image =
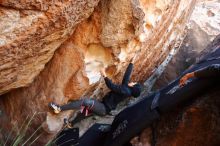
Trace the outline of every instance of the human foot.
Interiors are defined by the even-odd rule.
[[[54,113],[58,114],[62,111],[61,110],[60,106],[52,102],[50,104],[49,102],[49,106],[53,111]]]

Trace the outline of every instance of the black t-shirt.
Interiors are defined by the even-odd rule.
[[[134,64],[130,63],[127,68],[123,78],[122,83],[121,85],[117,85],[113,83],[112,82],[109,78],[105,77],[105,82],[107,86],[111,91],[104,96],[103,101],[102,101],[106,108],[108,114],[111,110],[114,110],[118,104],[119,103],[128,97],[132,96],[131,92],[131,88],[128,85],[128,84],[133,67],[133,65]]]

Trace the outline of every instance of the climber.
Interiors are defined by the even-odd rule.
[[[206,92],[214,87],[219,86],[219,82],[220,78],[216,76],[220,74],[220,45],[216,46],[212,45],[211,51],[209,48],[209,53],[204,56],[200,58],[200,60],[191,67],[183,72],[182,74],[169,84],[155,92],[145,96],[141,98],[136,102],[123,109],[120,113],[116,115],[111,125],[101,124],[96,124],[91,127],[84,135],[80,137],[78,146],[92,145],[115,146],[124,146],[129,143],[132,138],[138,135],[145,129],[153,124],[159,120],[162,115],[164,115],[178,107],[179,108],[187,104],[201,95],[206,93]],[[188,82],[187,80],[191,78],[193,79]],[[108,127],[106,131],[104,127]],[[216,43],[216,40],[212,41]]]
[[[49,107],[53,110],[53,112],[57,114],[61,112],[62,111],[76,109],[80,109],[81,107],[81,112],[85,114],[85,116],[87,116],[89,111],[90,112],[94,113],[100,116],[103,116],[110,113],[110,111],[115,109],[119,102],[123,101],[125,99],[130,96],[137,97],[140,95],[141,91],[141,86],[140,84],[135,82],[131,82],[129,83],[130,76],[133,68],[133,64],[135,59],[137,55],[134,56],[132,60],[129,64],[124,75],[121,85],[117,85],[115,84],[107,77],[104,69],[101,70],[101,73],[104,78],[105,82],[107,86],[110,90],[104,97],[102,101],[103,102],[100,102],[95,99],[88,98],[80,100],[74,101],[70,103],[60,106],[54,103],[49,103]]]
[[[183,87],[187,82],[189,79],[196,78],[214,78],[218,76],[219,74],[220,76],[220,64],[213,64],[211,65],[210,65],[204,68],[197,70],[196,71],[185,74],[180,80],[179,84]]]

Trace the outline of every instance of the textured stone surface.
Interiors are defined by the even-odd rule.
[[[200,145],[205,145],[214,146],[219,145],[220,138],[219,131],[220,129],[219,124],[219,115],[220,111],[219,107],[220,103],[219,96],[219,87],[197,98],[196,102],[191,105],[190,104],[183,109],[180,109],[184,107],[182,107],[163,117],[161,119],[158,123],[158,126],[154,130],[156,133],[156,145],[167,146],[178,145],[182,146],[189,145],[195,146]],[[219,17],[215,15],[210,17],[210,11],[212,12],[219,11],[219,7],[215,7],[220,4],[218,1],[213,0],[209,1],[200,1],[197,3],[189,23],[188,31],[183,43],[179,51],[174,57],[169,64],[163,73],[156,83],[154,89],[158,89],[166,85],[180,75],[182,71],[183,71],[198,60],[201,54],[203,55],[210,51],[220,44],[220,36],[215,37],[219,32],[219,27],[216,26],[219,19]],[[133,140],[135,146],[151,144],[152,138],[151,129],[145,129],[140,136]],[[216,37],[214,42],[211,41]]]
[[[193,21],[199,25],[203,31],[212,36],[212,39],[214,39],[214,37],[220,33],[220,23],[219,25],[220,17],[220,13],[219,15],[220,9],[220,2],[217,0],[199,0],[197,4],[191,18],[191,21]]]
[[[161,119],[161,122],[158,126],[156,130],[157,136],[157,145],[163,146],[166,145],[172,146],[175,145],[186,146],[190,145],[194,146],[199,145],[204,145],[215,146],[220,144],[220,136],[219,134],[220,130],[219,123],[220,125],[219,113],[220,109],[219,107],[220,103],[219,96],[220,92],[219,87],[214,89],[206,94],[198,97],[199,100],[190,106],[181,111],[182,110],[167,115]]]
[[[0,1],[0,94],[4,93],[12,89],[24,86],[26,86],[31,83],[44,67],[46,63],[50,60],[53,55],[55,50],[64,42],[73,31],[73,27],[78,23],[89,16],[92,13],[93,9],[97,4],[99,0],[85,1],[66,1],[62,2],[46,1],[41,3],[36,1],[12,1]]]
[[[70,100],[78,99],[84,94],[91,94],[93,91],[93,97],[101,98],[103,94],[107,91],[100,76],[99,71],[101,67],[105,67],[108,74],[116,82],[120,82],[123,73],[130,59],[139,51],[138,57],[135,63],[135,68],[132,77],[132,81],[144,81],[165,58],[177,40],[181,38],[187,21],[195,4],[195,0],[186,1],[182,0],[177,1],[173,0],[138,0],[102,0],[89,18],[82,22],[74,28],[72,27],[82,18],[86,18],[91,11],[96,2],[91,1],[87,2],[81,1],[66,1],[55,4],[49,1],[41,3],[44,7],[34,1],[1,1],[1,4],[7,12],[10,7],[15,14],[22,11],[30,13],[34,10],[37,14],[41,13],[42,19],[35,18],[37,23],[41,20],[46,21],[41,28],[43,32],[37,31],[33,25],[27,26],[35,37],[23,35],[22,26],[16,25],[17,35],[12,38],[4,38],[4,36],[15,34],[13,29],[8,33],[1,35],[3,42],[0,50],[6,55],[4,60],[9,59],[8,67],[11,72],[12,63],[16,65],[13,72],[15,77],[23,80],[10,80],[13,74],[0,70],[1,76],[0,81],[6,85],[0,88],[2,93],[11,89],[23,86],[28,87],[19,88],[1,96],[0,101],[2,114],[0,120],[0,125],[6,133],[14,126],[21,125],[26,116],[36,114],[29,132],[33,132],[42,122],[43,124],[42,130],[44,137],[39,140],[40,145],[44,143],[61,130],[63,123],[63,119],[70,117],[71,111],[67,111],[57,115],[50,114],[47,104],[52,101],[62,104],[66,103]],[[20,51],[23,47],[25,51],[29,50],[28,57],[30,54],[34,55],[28,58],[21,50],[20,61],[25,64],[16,64],[16,59],[12,59],[16,53],[11,54],[3,51],[8,50],[13,50],[14,46]],[[21,42],[17,41],[17,37],[24,37]],[[78,4],[83,4],[76,7],[71,3]],[[60,46],[59,45],[69,36],[67,40]],[[44,66],[45,64],[53,55],[53,58]],[[78,10],[75,16],[74,9]],[[22,48],[19,43],[25,44]],[[52,53],[59,47],[54,55]],[[46,60],[40,61],[41,57]],[[64,9],[67,13],[62,13]],[[13,46],[9,43],[13,41]],[[5,30],[2,26],[1,30]],[[8,49],[3,48],[8,47]]]
[[[158,80],[155,87],[158,88],[162,86],[164,86],[172,80],[176,78],[178,75],[192,64],[195,63],[196,59],[198,56],[207,46],[216,36],[218,34],[220,34],[219,23],[220,17],[218,16],[220,9],[220,7],[216,7],[220,4],[217,0],[211,0],[209,1],[205,0],[201,0],[203,1],[198,1],[192,14],[192,15],[188,24],[188,28],[186,36],[180,49],[167,67],[161,78]],[[209,14],[210,11],[217,14],[214,16],[210,17]],[[206,48],[207,52],[209,51]]]
[[[157,126],[154,130],[157,136],[156,139],[156,145],[179,145],[183,146],[190,145],[206,145],[215,146],[220,144],[220,134],[219,136],[220,128],[219,126],[220,122],[219,115],[220,111],[219,104],[220,106],[219,91],[219,86],[212,89],[205,94],[198,97],[193,102],[189,102],[185,107],[183,106],[169,114],[161,118]],[[198,58],[213,50],[220,45],[220,35],[218,35],[213,42],[208,45],[197,57]],[[184,66],[183,62],[177,61],[173,67],[177,66]],[[170,74],[169,79],[175,78],[175,74]],[[180,69],[177,67],[176,70]],[[163,75],[161,78],[163,79]]]

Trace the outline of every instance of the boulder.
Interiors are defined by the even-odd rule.
[[[36,1],[32,0],[30,1],[4,0],[0,2],[0,32],[0,73],[0,95],[9,91],[16,88],[27,86],[32,83],[36,76],[43,70],[45,65],[53,56],[54,52],[72,33],[74,29],[74,26],[84,19],[89,17],[99,0],[68,1],[62,2],[56,1]]]
[[[57,115],[50,112],[47,104],[52,101],[60,104],[64,104],[71,100],[75,100],[87,95],[99,99],[108,91],[105,86],[103,80],[100,75],[99,70],[104,67],[108,75],[114,82],[119,83],[121,79],[126,67],[135,54],[139,55],[134,64],[134,70],[132,76],[132,81],[144,81],[151,75],[154,70],[166,57],[174,46],[177,40],[182,39],[186,24],[195,4],[195,0],[191,0],[187,1],[183,0],[176,1],[172,0],[152,0],[148,1],[144,0],[101,0],[90,17],[89,15],[98,1],[64,1],[60,2],[48,1],[40,1],[41,3],[34,1],[23,1],[5,0],[0,2],[1,8],[4,12],[0,18],[7,22],[0,26],[0,30],[7,31],[0,36],[1,40],[0,57],[4,62],[1,61],[0,68],[0,90],[2,95],[0,98],[0,108],[1,112],[0,121],[0,126],[4,132],[3,138],[11,130],[14,136],[26,118],[35,115],[27,132],[30,136],[39,126],[43,127],[32,137],[36,137],[41,134],[35,145],[42,145],[46,143],[56,135],[63,128],[63,120],[71,115],[72,111],[67,111]]]
[[[138,145],[151,145],[153,140],[154,145],[172,146],[173,145],[187,146],[206,145],[212,146],[219,145],[220,137],[218,133],[220,129],[219,124],[219,108],[220,104],[219,95],[219,87],[216,88],[209,91],[204,95],[197,97],[197,100],[186,105],[161,118],[156,124],[153,130],[151,129],[146,129],[137,137],[132,140],[135,146]],[[194,63],[202,56],[206,54],[220,45],[220,35],[217,35],[220,33],[218,21],[219,15],[210,16],[210,12],[216,14],[220,10],[218,6],[219,2],[215,0],[205,0],[201,1],[198,1],[193,12],[189,22],[188,27],[187,33],[182,45],[176,55],[172,59],[161,76],[157,81],[154,87],[154,91],[165,86],[170,82],[180,75],[183,71],[189,67]],[[155,135],[155,138],[152,134],[152,130]]]

